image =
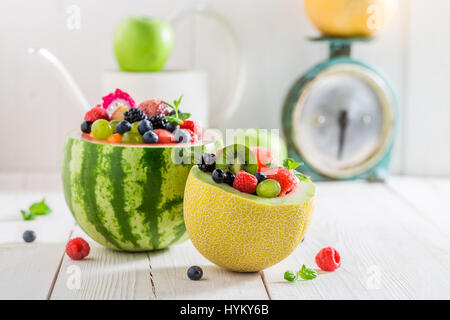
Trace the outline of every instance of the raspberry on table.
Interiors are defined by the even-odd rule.
[[[94,107],[89,111],[85,114],[84,120],[92,123],[99,119],[109,120],[108,112],[99,105],[95,106],[97,107]]]
[[[340,267],[341,265],[341,259],[340,255],[337,250],[331,247],[326,247],[322,249],[321,249],[315,258],[317,266],[321,269],[325,271],[333,271]]]
[[[235,177],[233,184],[233,187],[239,191],[251,194],[255,193],[257,186],[258,182],[257,178],[253,175],[245,171],[239,171]]]
[[[276,168],[268,168],[269,169],[263,172],[265,172],[268,179],[272,179],[277,181],[280,185],[281,189],[280,194],[277,196],[283,196],[293,191],[297,185],[299,181],[295,174],[290,170],[286,168],[277,168],[274,170],[272,170]]]
[[[66,254],[73,260],[81,260],[88,256],[90,251],[90,247],[88,243],[83,239],[80,236],[69,241],[66,246]]]

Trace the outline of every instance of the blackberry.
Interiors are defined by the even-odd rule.
[[[203,270],[198,266],[191,266],[187,271],[187,275],[190,280],[192,280],[197,281],[201,279],[203,275]]]
[[[153,129],[163,129],[167,130],[168,125],[169,123],[165,116],[160,114],[156,114],[156,115],[151,116],[149,120],[152,123]]]
[[[204,172],[211,172],[215,169],[216,163],[216,158],[215,154],[205,153],[203,153],[197,161],[197,164],[200,170]]]
[[[235,175],[231,172],[229,171],[225,173],[224,179],[224,183],[229,184],[227,185],[233,186],[234,181],[235,177]]]
[[[137,108],[131,108],[131,109],[125,112],[124,113],[124,120],[129,121],[127,122],[132,123],[137,122],[142,120],[146,120],[147,118],[146,114],[141,110]]]

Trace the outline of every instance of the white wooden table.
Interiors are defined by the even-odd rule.
[[[385,184],[370,184],[365,182],[319,183],[316,210],[306,239],[292,255],[277,265],[259,273],[242,274],[226,271],[212,264],[202,257],[189,242],[158,252],[134,254],[117,252],[101,247],[88,238],[75,224],[65,204],[60,188],[59,177],[54,175],[17,173],[0,175],[0,299],[238,299],[450,299],[450,180],[394,177]],[[314,256],[321,248],[329,245],[337,248],[342,257],[342,267],[333,273],[322,273],[314,280],[289,283],[282,279],[285,269],[299,269],[302,264],[315,267]],[[69,238],[85,236],[91,246],[91,255],[85,261],[72,261],[64,253],[65,245]],[[33,221],[22,221],[19,209],[26,208],[31,202],[40,200],[44,195],[53,209],[51,214]],[[198,282],[187,280],[186,271],[191,265],[200,265],[204,271],[204,279]],[[29,244],[22,241],[22,232],[28,229],[36,231],[38,240]],[[80,280],[78,289],[76,279]]]

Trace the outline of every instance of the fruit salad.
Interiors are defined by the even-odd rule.
[[[87,112],[81,125],[81,129],[84,138],[100,140],[115,144],[162,144],[195,143],[200,139],[202,130],[198,122],[189,119],[191,115],[180,111],[179,108],[182,100],[182,96],[171,104],[159,99],[152,99],[144,101],[137,105],[132,97],[127,93],[119,89],[103,97],[103,103],[97,105]]]
[[[296,188],[300,181],[310,179],[295,169],[302,163],[298,163],[291,159],[286,159],[281,167],[277,164],[277,160],[270,150],[262,147],[257,147],[247,148],[245,145],[235,144],[226,147],[220,150],[215,154],[205,153],[201,155],[197,162],[198,168],[202,171],[211,174],[211,177],[214,182],[220,184],[224,183],[243,193],[254,194],[260,197],[269,198],[282,197],[292,192]]]

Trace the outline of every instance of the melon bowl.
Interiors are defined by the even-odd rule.
[[[226,269],[242,272],[253,272],[265,269],[281,261],[294,251],[304,237],[311,220],[314,208],[315,186],[310,180],[302,181],[294,191],[283,197],[267,199],[248,194],[242,193],[225,184],[218,184],[213,181],[210,174],[204,173],[194,166],[191,170],[187,179],[184,200],[184,218],[189,236],[193,244],[202,255],[212,262]]]
[[[126,251],[147,251],[165,248],[188,239],[183,218],[183,199],[185,184],[194,159],[204,152],[214,152],[223,145],[221,139],[211,135],[200,143],[192,144],[144,145],[111,144],[82,137],[78,130],[68,133],[65,143],[62,166],[62,181],[66,203],[80,227],[95,241],[109,248]]]

